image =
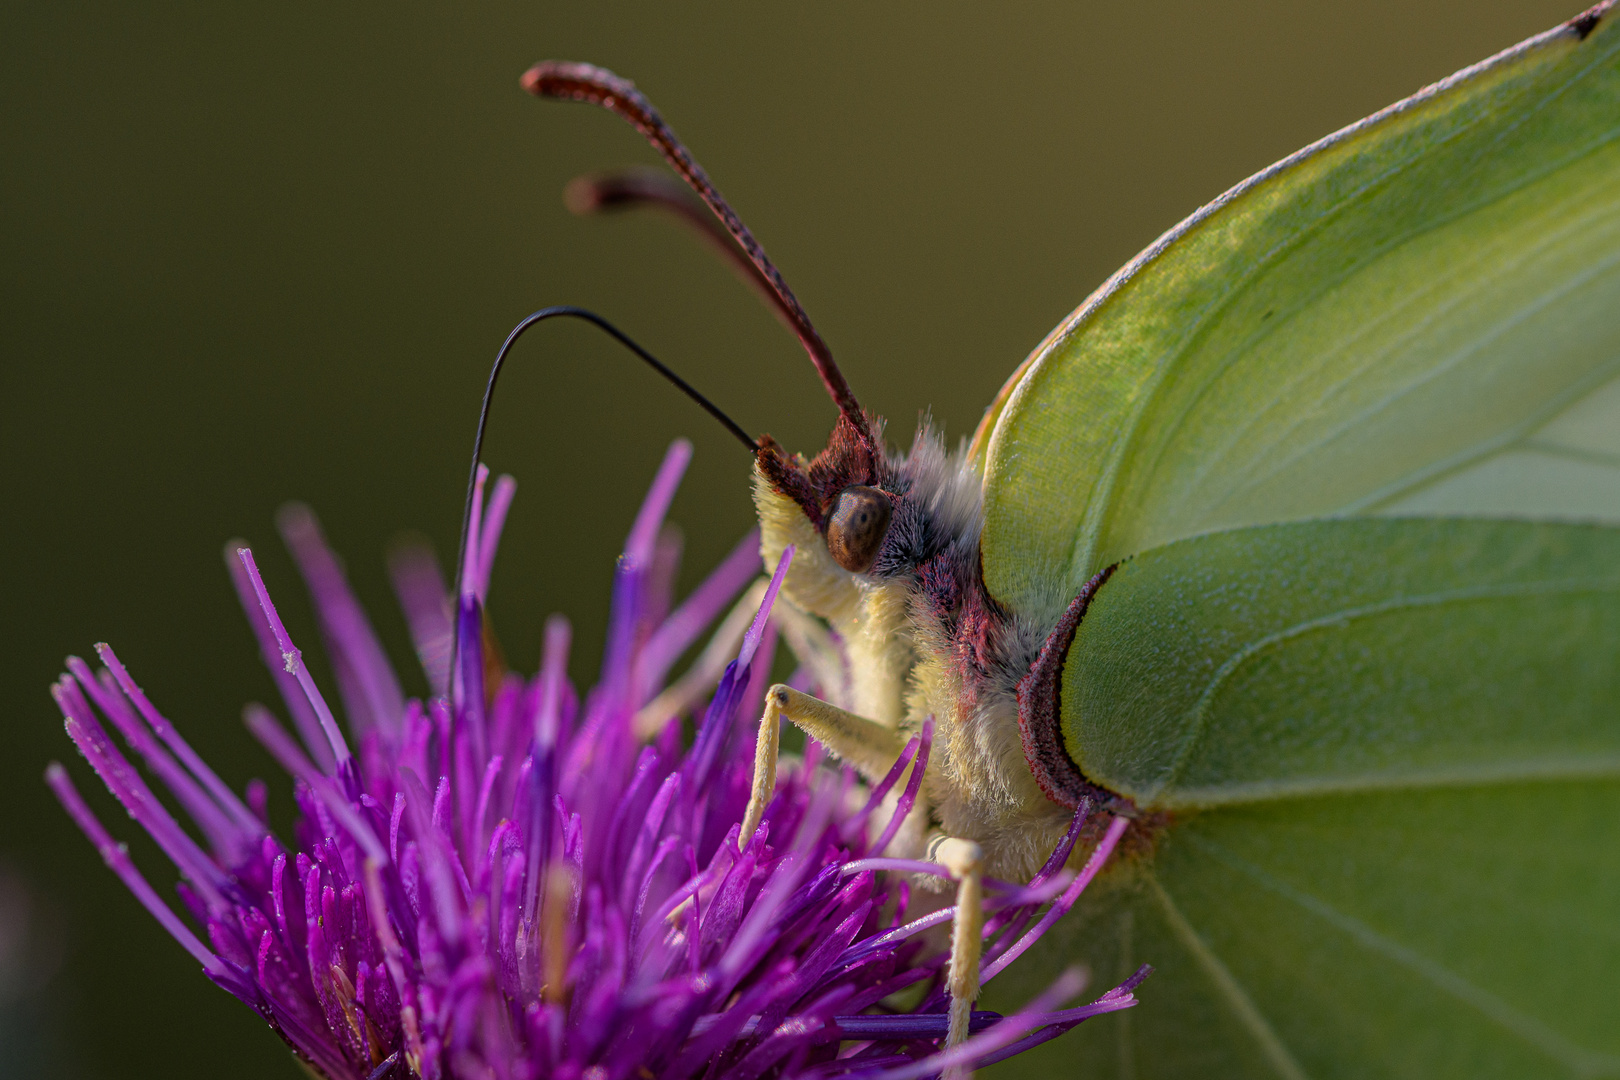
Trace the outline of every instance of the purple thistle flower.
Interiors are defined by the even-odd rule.
[[[757,538],[751,535],[679,606],[671,608],[674,553],[659,531],[691,449],[677,441],[656,477],[618,563],[602,679],[581,700],[565,677],[570,630],[560,618],[547,623],[540,671],[532,680],[501,669],[486,652],[483,607],[502,524],[516,485],[502,476],[486,505],[481,470],[456,602],[426,552],[407,552],[393,563],[395,581],[434,699],[409,702],[309,510],[287,509],[278,522],[310,589],[348,723],[346,735],[284,628],[249,550],[233,552],[232,574],[297,734],[261,705],[247,706],[246,725],[292,775],[299,817],[290,840],[270,834],[258,783],[241,799],[203,762],[130,677],[109,646],[98,644],[99,671],[76,657],[53,689],[70,737],[106,786],[176,865],[183,916],[165,902],[84,804],[60,763],[47,768],[47,784],[140,902],[222,987],[252,1007],[316,1073],[334,1080],[595,1078],[918,1077],[1000,1061],[1102,1013],[1130,1007],[1146,968],[1085,1006],[1062,1009],[1083,981],[1071,971],[1015,1015],[974,1014],[972,1037],[945,1052],[944,938],[925,932],[950,921],[951,909],[913,911],[910,885],[916,875],[944,876],[939,865],[883,855],[917,793],[930,751],[931,727],[914,737],[883,781],[867,792],[811,743],[801,762],[785,764],[761,828],[739,849],[740,823],[750,792],[754,729],[777,639],[771,608],[792,553],[783,559],[700,715],[689,747],[670,718],[701,697],[703,668],[670,687],[668,669],[758,573]],[[1115,818],[1078,875],[1063,870],[1084,824],[1082,811],[1042,871],[1024,887],[988,881],[984,979],[996,976],[1065,913],[1117,844],[1126,823]],[[110,737],[109,723],[190,820],[184,828]],[[903,990],[921,998],[906,1012],[885,1004]],[[711,653],[734,642],[723,625]]]

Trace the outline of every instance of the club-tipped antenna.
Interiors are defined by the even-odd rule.
[[[476,432],[455,568],[455,601],[459,610],[464,584],[463,578],[473,503],[483,443],[491,413],[493,397],[498,380],[511,349],[525,332],[541,322],[560,317],[576,318],[592,324],[619,342],[679,389],[717,420],[753,453],[759,453],[759,445],[734,421],[702,394],[636,342],[604,318],[586,309],[565,305],[544,308],[527,316],[510,332],[500,349],[491,370],[483,397]],[[458,631],[452,635],[451,675],[456,674]]]
[[[664,120],[633,83],[605,69],[585,63],[546,60],[530,68],[520,80],[525,90],[537,96],[590,103],[610,110],[636,128],[703,201],[764,279],[785,318],[807,351],[826,388],[841,413],[864,434],[870,429],[858,403],[825,343],[765,252]]]

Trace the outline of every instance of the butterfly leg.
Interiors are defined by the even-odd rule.
[[[853,714],[778,683],[767,691],[756,749],[752,789],[738,842],[744,845],[758,827],[775,788],[781,719],[785,717],[867,778],[876,781],[886,773],[904,749],[906,740],[900,732]]]
[[[779,684],[768,690],[757,743],[752,791],[738,842],[744,845],[758,827],[775,788],[781,719],[785,717],[872,781],[885,774],[904,749],[905,740],[901,733]],[[950,1000],[947,1046],[955,1045],[967,1037],[972,1005],[978,996],[981,942],[983,925],[982,850],[976,842],[937,834],[928,844],[928,860],[942,864],[957,883],[951,954],[947,985]]]
[[[937,834],[929,843],[928,859],[943,865],[958,883],[947,984],[950,997],[947,1046],[955,1046],[968,1036],[971,1008],[979,993],[980,957],[983,925],[982,850],[976,842]]]

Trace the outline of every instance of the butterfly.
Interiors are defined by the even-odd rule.
[[[953,453],[926,424],[901,451],[859,402],[781,276],[685,148],[632,83],[591,65],[545,62],[524,76],[531,93],[607,106],[641,130],[714,217],[663,176],[591,177],[570,191],[576,206],[665,205],[704,228],[800,337],[841,414],[825,448],[811,458],[758,439],[753,490],[767,569],[795,547],[782,595],[838,633],[851,678],[839,702],[771,688],[750,828],[770,791],[778,723],[787,718],[871,778],[888,771],[907,735],[932,717],[936,742],[901,852],[943,861],[960,881],[950,985],[962,1022],[978,988],[977,955],[964,955],[982,875],[1027,880],[1081,808],[1126,823],[1119,855],[1065,921],[1061,942],[995,986],[1012,999],[1077,961],[1105,980],[1150,961],[1158,970],[1143,1006],[1110,1027],[1095,1024],[1009,1066],[1036,1076],[1620,1076],[1620,33],[1606,3],[1301,150],[1200,208],[1102,285],[1014,371],[969,443]]]

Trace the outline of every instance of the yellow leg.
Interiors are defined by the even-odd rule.
[[[827,747],[829,751],[872,781],[883,778],[905,747],[906,740],[899,732],[858,716],[778,683],[767,691],[756,749],[752,789],[739,837],[739,845],[744,847],[757,829],[775,788],[781,721],[783,716]]]
[[[767,692],[767,710],[773,703],[780,714],[820,742],[835,756],[849,764],[869,780],[881,780],[905,748],[907,739],[898,731],[861,717],[778,683]]]
[[[775,787],[781,721],[784,717],[826,746],[828,750],[871,780],[881,779],[904,749],[906,740],[899,732],[779,684],[768,689],[758,737],[752,790],[739,840],[744,845],[756,830]],[[971,1009],[978,996],[983,922],[982,849],[973,841],[939,835],[930,840],[927,858],[944,866],[958,884],[947,983],[950,999],[947,1047],[958,1045],[968,1037]]]
[[[978,844],[968,840],[938,836],[929,845],[929,859],[945,866],[958,884],[947,985],[950,996],[947,1048],[958,1044],[968,1037],[971,1008],[978,995],[983,914],[981,865],[982,851]]]
[[[756,751],[750,799],[746,809],[738,840],[739,851],[745,849],[756,831],[775,789],[780,737],[780,709],[774,693],[768,691],[756,743]]]

